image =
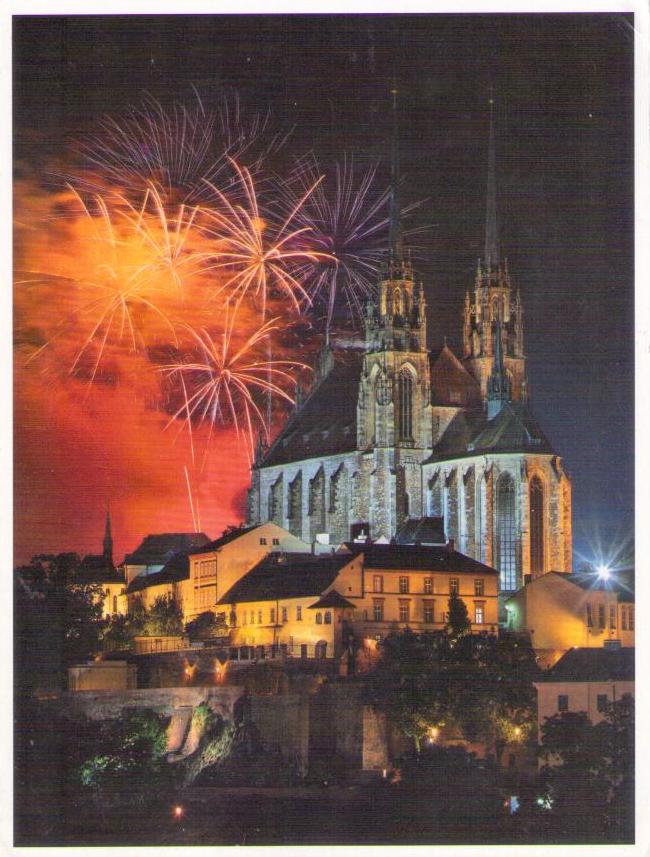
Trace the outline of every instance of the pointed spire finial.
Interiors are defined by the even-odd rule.
[[[487,398],[488,420],[493,419],[500,411],[504,403],[511,401],[511,385],[505,367],[502,344],[502,337],[501,322],[498,318],[494,326],[494,346],[493,350],[494,356],[492,370],[488,379]]]
[[[494,99],[491,85],[489,98],[490,110],[490,125],[489,134],[488,157],[487,195],[486,206],[485,261],[485,266],[488,271],[497,269],[499,264],[498,236],[497,225],[497,200],[496,177],[495,133],[494,110]]]
[[[111,566],[113,565],[113,544],[111,528],[110,509],[108,501],[106,505],[105,532],[103,542],[103,555],[106,562]]]
[[[398,91],[395,77],[390,91],[392,96],[392,133],[391,156],[391,188],[389,222],[389,246],[390,256],[394,259],[401,259],[403,252],[403,243],[401,227],[399,196],[399,144],[398,103],[397,104]]]

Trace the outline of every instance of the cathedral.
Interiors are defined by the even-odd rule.
[[[399,215],[396,117],[394,122],[389,253],[379,279],[376,298],[367,302],[362,348],[327,344],[321,353],[310,394],[300,397],[290,418],[269,449],[260,447],[252,471],[248,516],[250,524],[272,521],[305,541],[337,545],[361,534],[374,541],[391,541],[410,518],[442,517],[446,536],[460,552],[499,570],[501,593],[519,590],[527,576],[535,578],[549,571],[572,571],[571,481],[528,406],[522,299],[498,248],[494,119],[490,117],[485,246],[472,289],[467,291],[462,308],[463,355],[456,355],[448,345],[428,347],[425,297],[404,244]]]

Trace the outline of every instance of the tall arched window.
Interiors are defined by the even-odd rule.
[[[537,475],[531,479],[529,495],[530,501],[530,557],[531,573],[541,575],[544,571],[544,493],[542,481]]]
[[[500,573],[500,584],[502,590],[511,591],[516,590],[518,585],[516,538],[515,484],[509,473],[504,473],[499,478],[497,485],[495,533],[495,543],[496,565]]]
[[[413,378],[411,373],[405,369],[400,372],[398,379],[399,413],[399,435],[401,440],[413,440]]]

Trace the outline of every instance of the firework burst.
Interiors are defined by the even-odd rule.
[[[297,275],[301,265],[314,265],[327,258],[327,254],[309,246],[307,234],[312,230],[307,222],[297,228],[295,224],[306,201],[318,186],[322,178],[317,177],[303,192],[283,218],[274,218],[268,210],[263,215],[253,179],[249,169],[231,161],[245,200],[244,204],[234,204],[229,197],[211,183],[207,182],[214,195],[215,207],[204,209],[206,234],[218,244],[212,268],[226,272],[226,279],[213,294],[213,298],[224,293],[227,301],[237,305],[247,295],[253,296],[259,303],[264,320],[270,295],[277,294],[287,299],[295,311],[299,312],[304,304],[310,304],[309,296]]]
[[[289,403],[295,401],[283,387],[295,383],[293,373],[309,367],[296,361],[259,359],[260,347],[278,327],[275,319],[267,321],[241,344],[236,344],[233,338],[235,315],[226,318],[225,330],[214,337],[206,328],[196,329],[186,325],[193,351],[189,357],[160,367],[159,371],[167,377],[179,383],[182,404],[173,413],[166,427],[171,426],[177,419],[182,419],[191,436],[193,424],[209,423],[211,437],[214,425],[233,425],[238,436],[244,436],[250,461],[252,459],[255,442],[255,429],[259,428],[268,439],[269,429],[257,400],[256,393],[276,396]]]
[[[245,159],[254,174],[266,158],[282,146],[288,135],[269,134],[270,115],[255,113],[248,117],[242,112],[239,96],[223,97],[216,109],[206,108],[195,89],[196,101],[189,106],[176,102],[167,108],[147,93],[139,106],[132,106],[123,115],[103,117],[96,132],[88,135],[76,145],[77,152],[103,179],[138,196],[148,187],[155,186],[160,194],[170,198],[179,196],[188,203],[201,197],[205,189],[204,179],[220,186],[229,177],[228,158]]]

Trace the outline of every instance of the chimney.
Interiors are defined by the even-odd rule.
[[[455,541],[453,538],[449,538],[447,545],[447,549],[448,553],[453,553],[455,550]]]

